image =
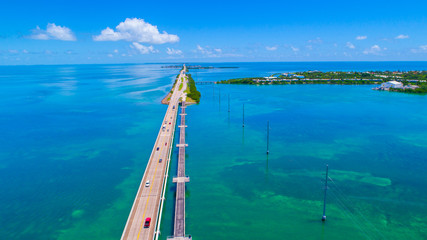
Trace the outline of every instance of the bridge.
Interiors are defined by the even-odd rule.
[[[203,85],[214,84],[217,82],[213,81],[195,81],[195,84],[198,85]]]
[[[120,240],[150,240],[157,239],[159,234],[161,215],[164,197],[167,181],[170,158],[173,146],[172,145],[174,137],[179,101],[186,98],[184,91],[187,89],[188,81],[186,75],[186,65],[179,75],[165,115],[164,117],[147,165],[140,184],[134,201],[122,235]],[[176,225],[177,232],[174,236],[183,236],[185,211],[184,207],[185,201],[178,200],[180,204],[179,218]],[[177,195],[182,191],[185,198],[185,186],[181,186],[180,182],[188,180],[178,177]],[[181,127],[181,133],[184,128],[184,135],[180,135],[180,145],[182,136],[185,144],[185,127]],[[178,145],[180,148],[180,159],[185,156],[185,147],[183,155],[181,154],[182,146]],[[185,126],[185,115],[181,119],[184,123],[180,125]],[[183,114],[185,114],[185,102],[183,103]],[[182,90],[178,89],[181,83],[183,83]],[[186,239],[184,238],[175,238],[178,239]],[[181,176],[179,172],[177,176]]]
[[[179,125],[180,131],[180,140],[178,145],[177,143],[177,147],[179,147],[178,164],[177,177],[173,178],[173,182],[177,183],[176,194],[175,210],[174,229],[174,237],[168,237],[168,239],[179,240],[187,240],[192,239],[190,235],[186,236],[185,233],[185,182],[189,182],[189,177],[185,175],[185,148],[188,146],[185,142],[185,128],[187,127],[185,124],[185,117],[186,115],[185,110],[186,108],[185,103],[183,100],[181,110],[181,124]]]

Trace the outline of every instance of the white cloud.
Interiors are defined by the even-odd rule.
[[[408,39],[409,37],[409,35],[405,35],[401,34],[397,36],[396,35],[395,39]]]
[[[197,45],[197,49],[196,51],[204,55],[211,56],[211,57],[215,57],[217,55],[215,54],[214,54],[212,50],[210,50],[207,46],[206,48],[202,47],[199,45]]]
[[[198,51],[203,54],[211,54],[211,52],[210,52],[204,48],[199,45],[197,45],[197,51]]]
[[[76,41],[76,38],[74,34],[70,29],[66,27],[58,26],[57,25],[53,23],[49,23],[47,26],[46,30],[41,29],[38,25],[35,30],[34,28],[32,31],[33,32],[30,36],[30,38],[38,40],[53,40],[72,41]]]
[[[21,51],[23,52],[21,53],[28,54],[29,52],[29,51],[25,49]]]
[[[122,40],[135,42],[155,44],[173,43],[179,41],[179,37],[177,35],[169,34],[164,31],[160,33],[157,27],[150,24],[146,22],[142,19],[134,18],[125,18],[127,19],[116,26],[116,31],[108,27],[100,32],[102,33],[97,36],[93,36],[94,41],[117,41]]]
[[[278,49],[278,47],[276,46],[270,46],[272,47],[266,46],[266,50],[270,51],[274,51]]]
[[[346,48],[347,47],[351,49],[355,49],[354,43],[353,45],[351,42],[347,42],[346,44]]]
[[[367,38],[367,36],[358,36],[357,35],[356,40],[366,40]]]
[[[213,58],[228,57],[226,58],[235,57],[242,57],[243,55],[235,52],[237,51],[234,49],[226,51],[220,48],[214,48],[209,46],[205,46],[203,47],[197,44],[196,49],[191,50],[191,52],[196,53],[195,58]]]
[[[322,44],[323,42],[323,40],[319,37],[315,38],[317,39],[308,40],[308,43],[315,44]]]
[[[132,48],[134,48],[139,51],[139,53],[143,54],[156,53],[159,51],[153,48],[155,47],[151,46],[147,46],[149,47],[143,45],[136,42],[133,42],[132,45],[129,46]]]
[[[114,56],[111,54],[106,55],[111,58]]]
[[[207,46],[203,47],[199,45],[198,44],[195,50],[192,50],[192,52],[201,54],[204,56],[200,56],[203,57],[217,58],[220,57],[242,57],[242,55],[241,54],[233,53],[224,53],[223,49],[219,48],[214,48]],[[201,55],[197,56],[197,57],[201,57],[199,56]]]
[[[116,49],[115,48],[113,52],[117,54],[118,53],[120,52]]]
[[[169,55],[181,55],[183,52],[180,50],[171,48],[167,48],[166,54],[167,53]]]
[[[382,48],[378,45],[373,45],[373,46],[369,48],[364,50],[363,53],[363,54],[368,55],[368,54],[379,55],[381,51],[386,50],[387,50],[386,48]]]
[[[297,52],[301,49],[291,46],[290,48],[291,48],[293,52]]]
[[[14,54],[20,53],[19,52],[19,51],[14,49],[10,49],[9,51],[8,49],[9,53]]]
[[[420,45],[422,46],[418,46],[420,47],[416,49],[411,49],[411,52],[414,53],[427,53],[427,45]]]

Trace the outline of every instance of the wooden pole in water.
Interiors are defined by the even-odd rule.
[[[322,220],[323,222],[326,221],[326,196],[327,190],[328,186],[327,188],[328,178],[328,165],[326,165],[326,174],[325,181],[324,196],[323,213]]]
[[[268,156],[269,152],[269,121],[267,121],[267,152],[266,152]]]

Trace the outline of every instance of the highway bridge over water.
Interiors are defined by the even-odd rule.
[[[180,143],[176,146],[179,147],[178,170],[177,177],[172,180],[177,183],[177,187],[174,228],[174,237],[168,237],[177,240],[191,239],[191,236],[185,236],[185,182],[189,182],[189,178],[185,176],[185,137],[185,109],[186,91],[188,82],[186,75],[186,65],[183,69],[178,77],[164,118],[143,176],[122,235],[121,240],[149,240],[158,239],[160,232],[160,225],[169,167],[172,152],[174,135],[178,109],[180,101],[182,101],[182,107],[180,131]],[[182,90],[178,87],[182,84]]]
[[[185,142],[185,128],[187,127],[185,124],[185,117],[186,115],[185,111],[186,107],[185,102],[183,100],[181,110],[181,125],[179,125],[180,131],[180,141],[177,147],[179,147],[178,168],[177,172],[177,176],[172,181],[177,183],[176,194],[175,210],[174,229],[174,236],[167,239],[182,240],[191,238],[185,235],[185,182],[189,182],[189,177],[185,175],[185,147],[189,146]]]

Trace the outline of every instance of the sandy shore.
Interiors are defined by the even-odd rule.
[[[170,92],[162,99],[161,103],[167,105],[169,104],[170,100],[170,98],[172,94]]]

